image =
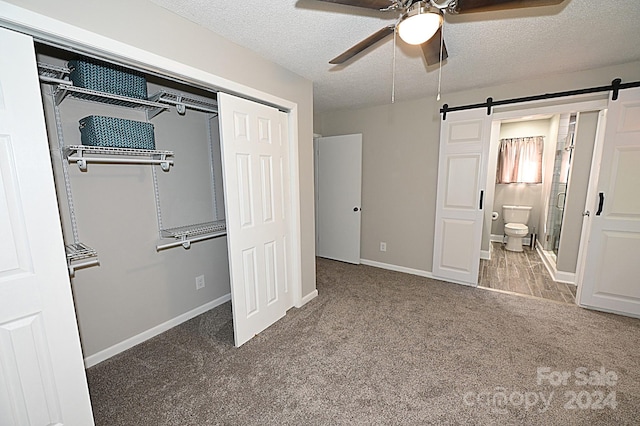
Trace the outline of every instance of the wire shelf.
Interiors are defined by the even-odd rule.
[[[153,150],[129,148],[109,147],[103,147],[84,145],[70,145],[65,147],[64,151],[66,156],[76,153],[80,155],[86,154],[109,155],[136,156],[156,158],[172,156],[174,155],[173,151],[163,150]]]
[[[170,167],[173,163],[173,159],[168,157],[173,157],[173,151],[109,147],[102,147],[83,145],[72,145],[64,147],[63,154],[66,159],[70,162],[76,162],[81,170],[86,170],[88,162],[99,163],[138,164],[151,164],[160,165],[163,171],[169,171]]]
[[[143,109],[149,111],[164,110],[170,108],[165,104],[144,99],[133,98],[125,96],[102,92],[84,88],[64,84],[60,84],[54,91],[57,106],[68,96],[76,99],[136,109]]]
[[[65,246],[68,270],[71,277],[75,275],[76,270],[93,266],[99,265],[99,262],[96,251],[82,243],[76,243],[72,244],[69,244]]]
[[[186,108],[208,113],[217,114],[218,112],[218,108],[217,101],[212,99],[195,95],[169,91],[167,90],[161,90],[149,97],[149,100],[165,104],[174,105],[180,114],[184,114]],[[150,118],[163,111],[159,111],[152,113],[150,111]]]
[[[226,220],[217,220],[219,221],[208,222],[197,224],[164,229],[160,231],[163,238],[167,238],[184,239],[193,236],[212,234],[219,234],[221,235],[226,234]]]
[[[90,247],[82,243],[76,243],[72,244],[66,244],[65,248],[67,260],[69,262],[77,261],[97,257],[97,252]]]
[[[53,78],[62,79],[69,75],[70,71],[69,68],[62,66],[58,66],[41,62],[37,62],[38,71],[39,75]]]

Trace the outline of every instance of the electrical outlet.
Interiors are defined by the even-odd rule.
[[[201,289],[205,287],[205,279],[204,275],[201,275],[196,277],[196,288],[197,290]]]
[[[382,252],[386,252],[387,247],[386,246],[386,242],[380,242],[380,251]]]

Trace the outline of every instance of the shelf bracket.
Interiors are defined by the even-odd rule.
[[[182,240],[182,244],[183,248],[188,249],[189,249],[191,245],[191,241],[187,239],[186,240],[186,235]]]
[[[151,108],[147,110],[147,119],[150,120],[155,117],[166,109],[167,108],[161,108],[157,107],[159,108]]]
[[[68,94],[68,91],[63,88],[65,86],[57,86],[59,87],[55,89],[55,93],[54,98],[55,96],[55,102],[56,106],[59,106]]]
[[[181,115],[185,115],[186,111],[186,107],[184,103],[182,103],[182,96],[180,93],[177,97],[176,102],[176,111]]]

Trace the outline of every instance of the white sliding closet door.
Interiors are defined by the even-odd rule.
[[[224,183],[235,344],[240,346],[281,318],[293,304],[292,291],[290,283],[292,261],[290,253],[291,237],[290,216],[291,208],[289,162],[288,115],[274,108],[221,93],[218,96],[220,114]]]
[[[483,209],[487,167],[486,160],[488,151],[491,128],[491,115],[487,115],[485,108],[464,111],[450,112],[441,124],[439,170],[437,193],[433,269],[433,277],[448,281],[477,287],[483,222]]]
[[[92,425],[93,421],[65,255],[42,106],[33,42],[31,37],[0,28],[0,157],[0,287],[0,425]]]

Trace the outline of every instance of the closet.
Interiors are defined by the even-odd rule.
[[[0,362],[7,391],[0,396],[4,423],[93,424],[84,367],[90,367],[231,299],[235,346],[239,346],[278,319],[295,303],[298,307],[316,295],[301,296],[302,266],[298,172],[298,104],[275,94],[283,94],[281,83],[274,84],[274,95],[216,75],[210,61],[198,67],[118,41],[7,3],[0,13],[0,121],[0,230],[3,236],[0,267]],[[167,104],[169,108],[153,116],[144,108],[106,103],[101,99],[75,99],[67,93],[56,99],[55,86],[66,85],[65,64],[77,54],[112,61],[146,74],[148,95],[154,95],[158,85],[170,92],[207,98],[207,104],[217,101],[222,180],[212,185],[210,164],[216,167],[207,135],[216,134],[214,113],[186,109],[183,117],[172,103],[176,99],[144,99],[142,103]],[[169,135],[154,128],[156,142],[151,153],[90,152],[78,143],[79,121],[93,114],[169,127]],[[221,229],[199,229],[178,235],[187,226],[224,220],[227,235],[214,236]],[[196,158],[205,162],[185,162],[183,150],[198,139]],[[67,266],[65,246],[76,243],[72,271]],[[37,60],[53,66],[39,76]],[[180,177],[181,169],[198,174],[188,178]],[[199,116],[198,125],[192,129],[185,124]],[[217,214],[213,199],[222,200]],[[158,198],[155,193],[154,172],[157,178]],[[65,181],[64,159],[69,162]],[[215,60],[225,60],[224,54],[217,54]],[[159,229],[158,206],[162,225]]]
[[[150,168],[156,214],[159,242],[156,246],[157,251],[181,246],[187,250],[195,242],[226,235],[223,198],[217,102],[213,93],[208,94],[210,98],[186,92],[191,88],[173,84],[174,89],[160,85],[169,82],[147,83],[148,99],[139,99],[73,85],[69,78],[70,70],[65,61],[41,54],[38,65],[45,107],[49,121],[54,167],[57,172],[57,191],[66,211],[62,218],[64,224],[67,256],[70,274],[75,275],[76,269],[99,265],[99,256],[97,251],[81,240],[72,187],[79,186],[83,204],[94,197],[107,196],[108,188],[86,197],[79,181],[89,174],[90,164],[113,165],[145,165],[160,166]],[[81,129],[87,120],[85,115],[147,122],[152,125],[155,147],[124,147],[85,145],[81,139]],[[113,208],[122,210],[99,222],[106,227],[116,226],[136,204],[119,203],[115,198]],[[112,169],[114,179],[127,169]],[[177,149],[182,165],[177,167],[174,162]],[[107,175],[110,168],[95,167]],[[75,165],[79,170],[70,170]]]
[[[283,315],[293,303],[290,283],[280,283],[289,279],[293,265],[287,261],[291,248],[285,246],[290,230],[280,227],[282,241],[270,240],[261,248],[241,247],[244,233],[258,227],[261,222],[287,224],[289,197],[288,160],[257,149],[255,157],[235,151],[256,136],[256,146],[273,146],[271,137],[286,136],[286,114],[265,106],[276,119],[270,122],[263,113],[250,123],[248,115],[235,112],[228,117],[228,134],[234,136],[227,167],[236,188],[230,195],[237,217],[236,289],[232,288],[230,269],[234,264],[228,245],[223,160],[221,149],[221,126],[218,108],[218,93],[141,70],[128,70],[143,75],[146,81],[145,97],[133,97],[79,87],[69,80],[69,62],[78,58],[79,54],[48,46],[36,45],[38,68],[57,196],[85,362],[93,365],[171,326],[232,299],[241,301],[233,305],[236,345],[240,345]],[[154,147],[99,147],[83,144],[81,129],[92,115],[152,124]],[[237,319],[239,312],[253,324],[247,333]],[[265,318],[255,313],[278,303],[278,308]]]

